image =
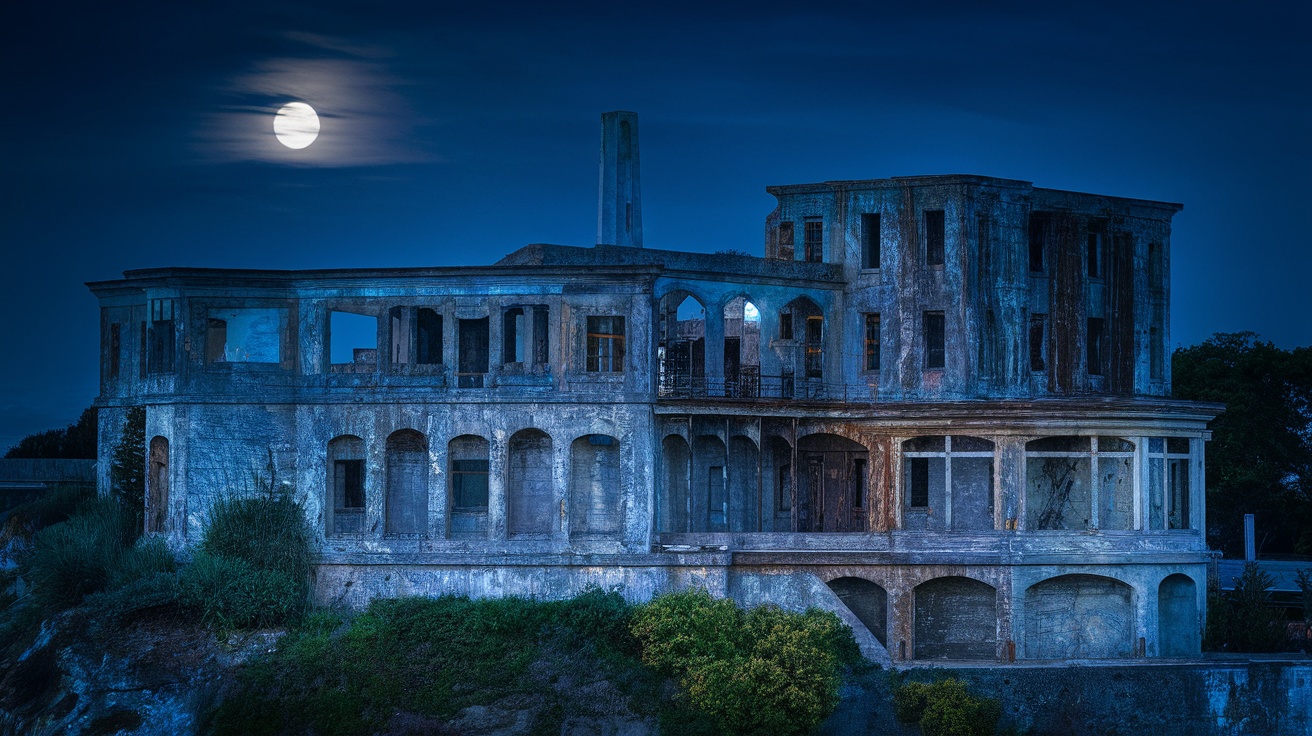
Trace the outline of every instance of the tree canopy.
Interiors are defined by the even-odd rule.
[[[1173,356],[1173,393],[1177,398],[1226,403],[1226,410],[1212,423],[1213,437],[1206,450],[1207,530],[1210,544],[1235,558],[1243,553],[1243,515],[1256,513],[1258,547],[1260,552],[1312,554],[1312,346],[1286,350],[1259,340],[1255,332],[1217,333],[1199,345],[1177,349]]]
[[[82,412],[77,421],[62,429],[52,429],[28,435],[8,450],[4,457],[14,459],[95,459],[97,455],[97,413],[95,407],[89,407]]]

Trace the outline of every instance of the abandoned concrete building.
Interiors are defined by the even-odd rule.
[[[693,585],[747,604],[829,608],[851,623],[866,654],[880,661],[1176,657],[1198,653],[1205,598],[1203,454],[1216,407],[1171,400],[1168,343],[1170,224],[1180,205],[1037,188],[1023,181],[956,174],[769,187],[779,206],[766,217],[764,257],[651,249],[642,246],[636,116],[604,114],[597,246],[524,246],[491,266],[297,271],[160,268],[88,285],[101,303],[100,487],[128,406],[147,407],[147,529],[181,548],[199,539],[211,500],[267,466],[296,493],[318,538],[317,596],[358,606],[375,596],[458,594],[563,597],[590,585],[619,588],[632,600]]]

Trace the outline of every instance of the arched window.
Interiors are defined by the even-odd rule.
[[[326,515],[325,529],[328,536],[340,536],[360,534],[364,527],[365,501],[365,476],[364,443],[359,437],[344,435],[335,438],[328,443],[328,497],[325,504]]]
[[[1133,529],[1133,468],[1134,444],[1116,437],[1059,436],[1029,441],[1026,446],[1026,529],[1034,530]]]
[[[760,395],[760,312],[753,303],[740,296],[727,303],[723,311],[724,325],[724,365],[725,395],[733,397],[756,397]]]
[[[405,429],[395,432],[388,437],[386,444],[386,464],[387,480],[385,533],[396,537],[421,537],[426,535],[428,511],[428,457],[427,440],[424,435],[414,430]]]
[[[557,514],[553,514],[553,466],[551,437],[538,429],[525,429],[514,434],[509,440],[508,467],[506,488],[508,511],[508,531],[512,536],[527,537],[549,535],[555,528]]]
[[[687,291],[675,291],[661,298],[659,314],[660,330],[658,350],[658,377],[659,391],[662,396],[704,396],[706,391],[705,376],[705,306]]]
[[[620,441],[608,435],[593,434],[578,438],[571,444],[571,535],[586,537],[618,536],[622,528],[622,516],[620,478]]]
[[[489,477],[489,445],[487,439],[472,435],[462,435],[451,440],[448,446],[450,489],[450,533],[453,538],[485,538],[487,534]]]
[[[926,530],[987,530],[993,528],[993,471],[994,443],[983,438],[964,436],[922,436],[902,442],[904,528]]]
[[[846,577],[828,581],[828,586],[881,644],[887,647],[887,594],[884,588],[873,582],[860,578]]]
[[[147,491],[145,501],[145,532],[165,532],[168,515],[169,477],[169,442],[165,437],[156,436],[149,443],[149,472],[147,480]]]

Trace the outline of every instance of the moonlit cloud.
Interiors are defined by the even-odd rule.
[[[220,94],[227,100],[220,110],[210,115],[200,129],[198,147],[214,161],[259,161],[309,167],[353,167],[405,163],[428,163],[442,158],[424,148],[414,130],[425,122],[408,99],[421,88],[403,83],[379,61],[347,58],[276,58],[257,62],[249,72],[236,76]],[[304,101],[319,114],[321,128],[313,145],[296,151],[279,144],[273,130],[273,120],[279,108],[291,101]]]

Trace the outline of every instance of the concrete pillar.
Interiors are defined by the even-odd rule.
[[[488,512],[488,538],[494,540],[503,540],[507,538],[507,514],[506,481],[508,437],[505,430],[499,429],[492,432],[489,441]]]
[[[600,153],[598,222],[597,243],[633,247],[643,247],[642,237],[637,114],[631,112],[616,111],[601,114],[602,131]]]

